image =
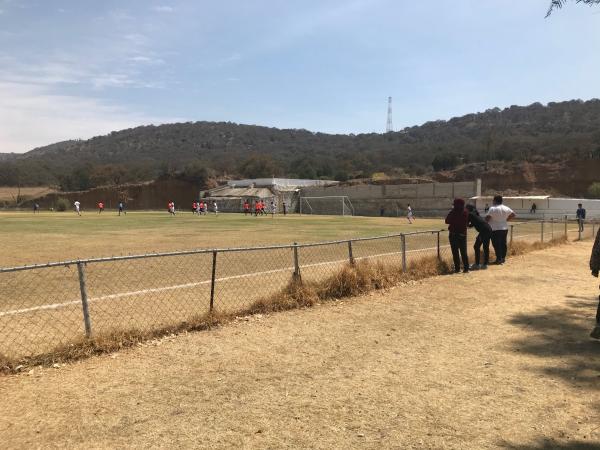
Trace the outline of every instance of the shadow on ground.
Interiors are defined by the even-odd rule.
[[[543,358],[551,358],[555,360],[554,364],[532,370],[539,370],[546,375],[559,378],[583,390],[600,390],[600,341],[591,339],[589,335],[593,327],[598,301],[598,297],[588,297],[566,296],[565,307],[545,308],[535,313],[514,315],[509,322],[528,331],[527,337],[512,342],[512,348],[515,352],[526,353]]]
[[[533,444],[523,445],[515,445],[504,442],[499,444],[503,448],[517,450],[593,450],[598,450],[600,447],[600,443],[596,442],[575,441],[563,443],[550,439],[544,439]]]

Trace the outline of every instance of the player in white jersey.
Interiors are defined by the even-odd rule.
[[[80,202],[76,200],[74,203],[75,210],[76,212],[79,216],[81,215],[80,210]]]

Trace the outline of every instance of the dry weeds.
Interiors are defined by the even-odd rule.
[[[0,354],[0,373],[14,373],[33,366],[51,366],[55,364],[79,360],[94,355],[109,353],[137,345],[142,342],[159,337],[183,332],[207,330],[241,316],[260,314],[310,307],[319,302],[356,296],[376,290],[386,289],[403,283],[451,273],[451,261],[432,256],[422,258],[409,264],[405,272],[398,264],[386,264],[380,261],[361,260],[353,264],[348,263],[331,276],[321,281],[304,281],[300,278],[293,277],[283,290],[273,295],[257,300],[249,307],[240,312],[218,313],[214,312],[198,316],[174,326],[170,326],[148,331],[134,329],[95,336],[90,339],[83,338],[70,344],[61,346],[52,351],[39,355],[17,359]],[[508,253],[515,256],[564,244],[569,241],[562,237],[543,243],[513,242]]]

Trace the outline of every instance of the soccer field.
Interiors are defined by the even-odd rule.
[[[46,212],[38,214],[19,212],[0,213],[0,267],[84,258],[208,248],[240,247],[312,242],[381,235],[412,231],[446,228],[441,219],[417,219],[413,225],[408,224],[406,218],[291,215],[258,217],[239,214],[226,214],[199,216],[187,212],[180,212],[174,217],[165,212],[132,212],[120,217],[112,212],[105,212],[100,215],[90,211],[78,216],[73,212],[56,213]]]

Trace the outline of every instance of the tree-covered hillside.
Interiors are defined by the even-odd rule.
[[[578,100],[544,105],[537,103],[524,107],[514,106],[501,110],[497,108],[444,121],[436,121],[385,134],[334,135],[295,129],[291,130],[227,123],[199,122],[137,127],[86,140],[67,141],[36,149],[22,155],[0,158],[0,185],[59,185],[68,190],[83,189],[99,185],[149,180],[159,177],[174,176],[198,180],[217,175],[260,177],[275,175],[291,177],[344,179],[367,176],[374,172],[421,174],[436,170],[448,169],[465,162],[506,161],[551,161],[600,158],[600,99],[583,102]]]

